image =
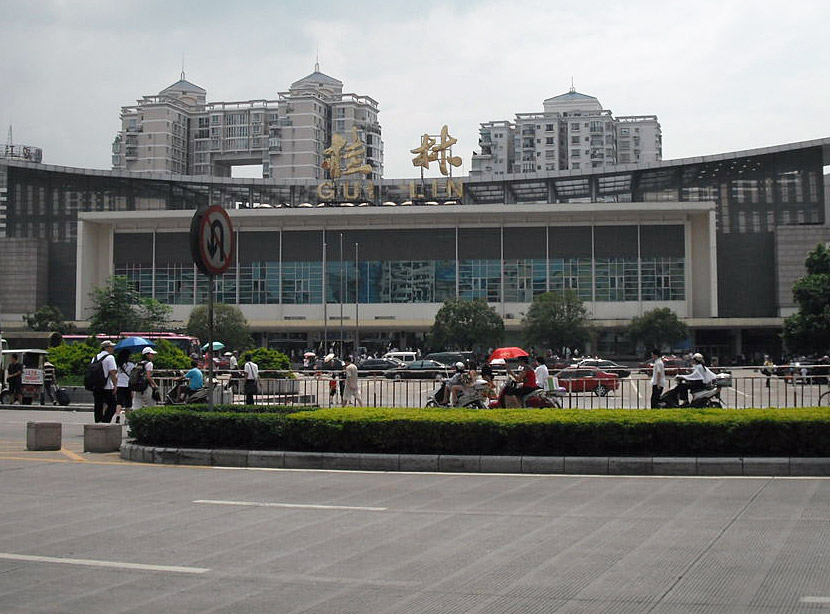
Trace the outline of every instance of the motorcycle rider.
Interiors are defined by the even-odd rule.
[[[518,370],[514,372],[508,367],[506,371],[511,380],[505,387],[503,391],[504,407],[521,407],[525,396],[538,388],[535,371],[529,365],[529,358],[526,356],[518,356],[519,366]]]
[[[455,406],[458,400],[458,396],[463,393],[465,387],[468,383],[469,378],[465,372],[465,367],[464,363],[460,361],[454,364],[455,372],[445,387],[444,398],[444,405],[448,405],[450,400],[450,396],[452,396],[452,405]]]
[[[686,375],[678,376],[678,389],[677,393],[681,405],[689,404],[689,392],[693,393],[704,388],[709,384],[716,379],[716,375],[706,367],[703,356],[699,352],[692,355],[693,369],[691,373]]]

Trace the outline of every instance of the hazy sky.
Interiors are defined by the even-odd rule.
[[[273,98],[313,70],[318,50],[321,71],[344,82],[344,91],[370,96],[379,102],[387,178],[416,177],[409,150],[417,146],[422,132],[437,133],[444,123],[458,140],[453,154],[463,157],[462,174],[468,174],[480,122],[513,119],[516,113],[541,112],[543,99],[569,91],[572,78],[577,91],[594,96],[616,115],[656,114],[662,126],[665,160],[780,144],[830,136],[826,113],[830,83],[830,3],[825,0],[683,0],[529,1],[418,0],[305,0],[187,0],[0,0],[3,45],[0,54],[0,119],[4,133],[13,125],[15,143],[42,147],[46,164],[110,169],[112,140],[120,126],[120,109],[179,80],[183,56],[187,79],[207,90],[209,102]]]

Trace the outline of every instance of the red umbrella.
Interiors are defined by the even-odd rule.
[[[530,356],[527,352],[518,347],[502,347],[493,351],[488,360],[491,361],[495,359],[507,359],[516,358],[522,356]]]

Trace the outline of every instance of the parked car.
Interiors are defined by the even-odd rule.
[[[792,383],[811,384],[819,384],[826,385],[830,380],[830,364],[822,359],[800,358],[791,362],[785,366],[779,366],[775,367],[774,373],[779,376]]]
[[[691,368],[686,360],[680,357],[674,356],[664,356],[663,360],[666,376],[675,376],[679,374],[686,374],[691,373]],[[642,373],[650,376],[653,368],[653,361],[649,361],[640,365],[639,368]]]
[[[315,363],[314,370],[319,371],[324,371],[328,372],[335,371],[342,371],[345,365],[343,361],[338,358],[334,358],[328,361],[324,361],[323,359],[318,359]]]
[[[396,368],[404,364],[402,361],[391,358],[387,359],[383,358],[370,358],[362,361],[358,366],[358,376],[382,375],[388,370]]]
[[[607,372],[593,367],[576,367],[574,366],[563,369],[556,374],[560,386],[564,388],[569,392],[592,392],[598,396],[605,396],[611,391],[619,388],[619,379],[616,374]]]
[[[452,371],[449,367],[433,360],[416,360],[404,364],[384,372],[384,377],[397,380],[404,379],[431,379],[440,380],[446,378]]]
[[[461,352],[442,352],[430,353],[423,358],[426,360],[434,360],[452,368],[457,362],[461,362],[468,366],[473,359],[474,355],[473,352],[467,351]]]
[[[630,367],[618,364],[610,360],[594,358],[588,358],[578,362],[575,366],[580,367],[589,367],[596,368],[609,373],[614,373],[620,378],[626,378],[630,376],[631,372]]]

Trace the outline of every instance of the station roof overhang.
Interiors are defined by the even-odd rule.
[[[715,210],[715,202],[663,202],[656,203],[487,204],[477,205],[412,206],[391,208],[366,207],[360,208],[258,209],[228,210],[234,229],[238,231],[339,229],[467,227],[485,227],[500,226],[511,227],[557,225],[665,224],[670,223],[682,223],[693,217],[707,216]],[[81,222],[111,226],[115,232],[188,232],[194,211],[183,210],[147,211],[79,212],[78,218]]]

